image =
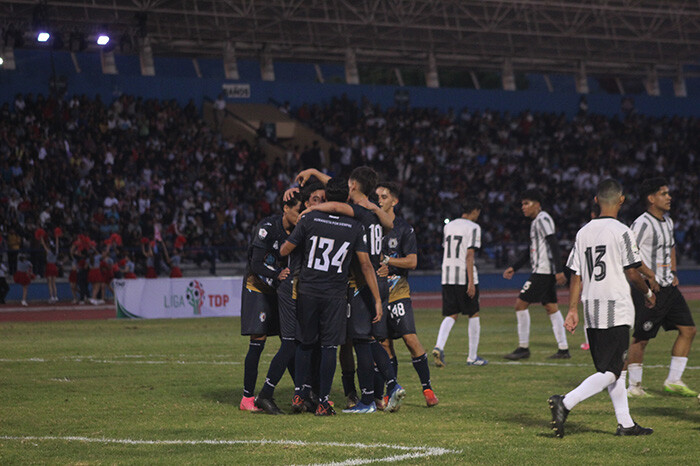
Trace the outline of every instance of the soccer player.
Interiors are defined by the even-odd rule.
[[[393,220],[393,229],[383,236],[382,243],[383,260],[380,275],[385,271],[388,275],[389,289],[388,307],[389,311],[387,321],[389,338],[382,341],[382,345],[389,354],[396,373],[398,372],[398,363],[393,343],[394,339],[402,338],[412,357],[412,364],[418,375],[428,408],[435,406],[440,402],[432,389],[427,355],[417,336],[408,280],[409,270],[414,270],[417,265],[417,244],[414,229],[402,218],[395,215],[395,207],[399,201],[399,186],[392,182],[380,182],[376,190],[380,206]]]
[[[597,372],[586,379],[576,388],[565,395],[553,395],[548,400],[552,416],[551,426],[557,437],[564,437],[564,424],[570,410],[580,402],[600,392],[606,388],[611,398],[618,423],[616,435],[650,435],[654,430],[639,426],[630,416],[625,385],[625,354],[628,350],[630,327],[634,321],[634,306],[632,300],[629,281],[645,296],[646,305],[650,307],[655,304],[655,296],[637,269],[641,266],[641,259],[633,233],[629,228],[616,219],[624,198],[621,185],[616,180],[606,179],[598,185],[596,199],[601,208],[601,216],[593,220],[579,230],[567,264],[572,271],[569,308],[565,323],[566,329],[573,333],[579,324],[578,308],[579,296],[583,302],[585,325],[590,344],[590,352]]]
[[[49,303],[54,303],[58,301],[56,282],[56,278],[58,275],[58,270],[57,263],[59,252],[59,240],[57,237],[55,240],[54,248],[51,248],[51,243],[47,244],[47,240],[43,235],[40,239],[41,244],[46,253],[46,258],[45,277],[46,277],[49,294]]]
[[[478,199],[471,197],[464,200],[461,217],[445,224],[443,237],[442,286],[442,313],[444,318],[441,324],[435,347],[432,352],[436,366],[445,367],[444,348],[452,328],[461,313],[469,316],[468,332],[469,336],[469,348],[467,364],[474,366],[484,366],[489,362],[478,356],[477,352],[480,335],[479,298],[478,275],[475,263],[475,251],[481,248],[481,227],[476,222],[482,210],[482,204]]]
[[[299,212],[299,202],[296,198],[293,202],[289,201],[283,205],[284,213],[271,216],[264,219],[256,226],[254,238],[248,250],[248,268],[244,281],[241,302],[241,335],[250,335],[249,349],[244,362],[244,385],[243,396],[239,406],[241,410],[255,411],[261,409],[255,406],[254,392],[258,373],[258,367],[260,356],[264,348],[267,336],[279,335],[279,322],[278,303],[276,286],[290,274],[289,268],[280,266],[280,245],[286,240],[293,228]]]
[[[518,259],[515,263],[504,271],[503,277],[510,280],[518,269],[529,260],[532,267],[532,273],[522,288],[515,304],[519,342],[519,346],[511,353],[503,356],[507,359],[514,360],[529,358],[530,313],[528,309],[531,303],[542,302],[550,319],[559,350],[548,359],[569,359],[570,355],[564,325],[564,320],[557,304],[556,286],[565,284],[566,280],[558,244],[555,233],[555,225],[550,215],[542,209],[542,193],[535,189],[528,189],[521,195],[521,208],[524,216],[531,219],[529,248]]]
[[[633,290],[632,295],[636,311],[633,341],[630,347],[628,364],[629,380],[628,392],[630,396],[651,396],[641,387],[642,379],[644,352],[649,340],[655,338],[661,326],[666,330],[678,330],[678,335],[672,348],[669,372],[664,384],[665,391],[695,398],[699,394],[687,387],[682,378],[693,340],[696,334],[696,328],[688,304],[678,288],[678,279],[676,273],[676,255],[674,235],[674,223],[668,214],[671,207],[671,197],[667,181],[663,178],[656,177],[644,180],[641,186],[641,192],[646,204],[646,211],[635,220],[631,227],[636,236],[642,259],[652,271],[660,288],[656,295],[657,299],[655,308],[650,309],[645,306],[643,296]]]
[[[382,315],[382,305],[375,273],[368,254],[367,236],[362,225],[358,220],[316,211],[304,215],[280,250],[282,255],[290,254],[298,245],[304,248],[297,304],[297,340],[295,386],[302,387],[307,378],[311,367],[311,355],[314,344],[319,340],[321,344],[320,385],[318,405],[315,414],[319,416],[335,415],[335,411],[328,401],[336,366],[336,349],[346,340],[347,310],[347,281],[352,256],[356,257],[372,295],[374,308],[374,321],[380,320]],[[348,195],[347,183],[341,179],[332,179],[327,182],[326,195],[330,201],[342,202]],[[294,395],[303,399],[309,397],[308,393],[302,392]]]

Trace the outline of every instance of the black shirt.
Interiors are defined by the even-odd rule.
[[[403,218],[395,217],[393,229],[384,236],[382,242],[382,251],[385,256],[396,258],[399,257],[405,257],[411,254],[417,254],[417,243],[414,229]],[[408,269],[398,268],[390,265],[389,270],[389,275],[395,275],[408,276]]]
[[[263,219],[255,228],[254,237],[249,247],[247,256],[248,260],[248,268],[246,276],[246,283],[249,288],[265,293],[274,292],[277,277],[282,267],[279,252],[281,246],[288,236],[283,224],[283,214],[278,214]]]
[[[363,226],[355,219],[337,216],[317,211],[313,211],[301,218],[294,230],[287,240],[298,247],[303,247],[304,252],[300,277],[299,293],[322,297],[345,297],[347,293],[347,280],[351,259],[356,251],[363,252],[368,252],[366,237]]]

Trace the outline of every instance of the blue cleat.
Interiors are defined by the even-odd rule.
[[[471,360],[472,359],[467,359],[467,365],[470,366],[484,366],[486,365],[490,362],[478,356],[475,359]]]
[[[393,412],[397,412],[399,410],[404,398],[405,398],[406,394],[405,390],[401,386],[397,384],[394,389],[388,397],[388,401],[385,407],[385,411]]]
[[[363,414],[374,413],[377,409],[374,401],[368,405],[363,403],[360,401],[350,408],[343,409],[342,413]]]

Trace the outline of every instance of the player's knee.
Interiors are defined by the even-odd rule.
[[[694,339],[697,333],[697,330],[695,326],[679,326],[679,332],[683,337],[691,339],[691,340]]]

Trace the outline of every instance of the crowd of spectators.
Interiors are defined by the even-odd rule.
[[[64,99],[19,94],[13,102],[0,107],[0,250],[7,249],[10,269],[19,250],[33,252],[35,265],[42,262],[43,250],[33,236],[37,227],[49,231],[58,226],[65,232],[61,249],[65,257],[70,240],[83,233],[99,242],[116,232],[122,236],[124,247],[136,251],[137,273],[144,265],[139,252],[141,237],[153,238],[159,230],[169,245],[179,233],[187,237],[185,260],[200,262],[208,260],[243,261],[251,228],[263,217],[280,210],[280,196],[293,181],[294,174],[313,160],[325,160],[332,174],[347,175],[355,166],[367,164],[378,170],[382,179],[399,181],[403,188],[400,212],[414,226],[418,236],[420,269],[438,269],[441,256],[441,234],[444,220],[458,215],[459,198],[475,194],[485,203],[481,218],[485,258],[502,267],[527,240],[528,222],[520,212],[519,193],[528,188],[540,188],[548,199],[543,207],[553,215],[564,247],[571,244],[576,231],[589,217],[596,182],[610,176],[622,181],[632,205],[622,210],[622,221],[631,222],[642,210],[635,188],[645,176],[667,176],[674,198],[673,208],[680,258],[699,260],[700,212],[700,163],[696,151],[700,144],[700,121],[689,118],[653,118],[632,114],[620,118],[582,113],[571,120],[560,114],[508,113],[463,110],[444,113],[434,109],[382,109],[365,100],[357,102],[342,96],[324,104],[314,104],[286,110],[336,145],[325,155],[318,146],[290,149],[287,156],[268,162],[261,149],[242,140],[229,141],[205,123],[193,101],[183,107],[172,101],[146,100],[125,94],[106,104],[98,97],[76,96]]]

